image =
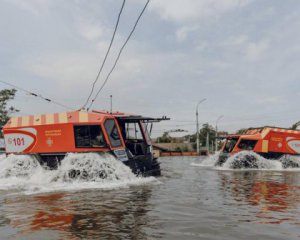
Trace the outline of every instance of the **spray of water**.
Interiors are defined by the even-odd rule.
[[[156,182],[155,178],[151,177],[147,178],[142,178],[135,176],[129,168],[109,154],[85,153],[69,153],[62,161],[57,170],[47,170],[40,165],[35,157],[27,155],[9,155],[8,157],[2,156],[0,158],[0,190],[20,190],[28,194],[53,191],[75,191],[81,189],[99,188],[104,189],[127,187],[133,185],[145,184],[151,182]]]
[[[219,170],[247,170],[252,169],[256,170],[289,171],[300,171],[300,156],[283,155],[280,159],[274,160],[276,159],[267,159],[254,152],[250,151],[242,151],[229,157],[221,166],[217,166],[218,158],[220,153],[219,152],[206,158],[200,163],[193,163],[192,166],[208,167]]]
[[[121,162],[115,159],[112,155],[104,153],[100,155],[95,153],[81,154],[77,154],[71,153],[66,156],[61,165],[59,169],[59,179],[63,179],[65,181],[74,181],[74,178],[79,180],[88,181],[95,181],[97,182],[123,180],[131,180],[136,178],[130,169]]]
[[[266,159],[254,152],[248,151],[242,151],[230,157],[229,157],[224,164],[220,167],[218,168],[223,169],[260,169],[277,170],[281,170],[283,169],[281,161],[275,160]]]
[[[195,166],[210,167],[214,167],[219,157],[220,152],[217,152],[213,154],[208,156],[209,157],[204,158],[200,163],[193,163],[190,165]]]
[[[0,177],[1,179],[6,178],[16,177],[27,178],[35,173],[40,167],[39,162],[33,157],[26,155],[21,156],[9,155],[6,159],[5,155],[2,155],[0,161]]]

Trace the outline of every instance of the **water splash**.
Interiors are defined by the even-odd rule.
[[[32,175],[41,167],[38,161],[34,157],[26,155],[21,156],[17,156],[12,154],[7,157],[4,155],[1,156],[0,161],[0,177],[1,179],[5,178],[14,177],[20,177],[24,178],[28,177]]]
[[[219,157],[220,152],[217,152],[212,155],[210,155],[202,160],[200,163],[193,163],[190,165],[195,166],[210,167],[214,167]]]
[[[242,151],[238,153],[231,156],[220,166],[216,166],[220,152],[218,152],[206,158],[200,163],[192,163],[192,166],[208,167],[219,170],[258,170],[287,171],[300,171],[300,156],[283,155],[280,159],[274,160],[276,159],[267,159],[256,153],[251,151]]]
[[[135,176],[129,168],[110,154],[86,153],[70,153],[63,159],[61,164],[57,170],[46,170],[41,166],[35,157],[26,155],[9,155],[8,157],[2,156],[0,158],[0,190],[14,190],[21,191],[28,194],[43,192],[58,191],[75,191],[81,189],[87,189],[96,188],[107,189],[125,187],[135,185],[144,184],[155,181],[154,177],[143,178]]]
[[[60,173],[59,177],[65,181],[74,181],[74,177],[81,180],[86,181],[106,181],[127,180],[131,180],[136,178],[130,169],[121,162],[115,159],[112,155],[108,154],[98,154],[94,153],[84,154],[79,154],[71,153],[66,156],[61,165],[59,169]]]
[[[261,169],[276,170],[280,170],[284,169],[281,162],[277,160],[266,159],[263,157],[254,152],[248,151],[242,151],[229,157],[226,161],[222,166],[218,167],[220,169]]]

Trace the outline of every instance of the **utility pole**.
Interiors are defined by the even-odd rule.
[[[199,144],[200,146],[199,142],[200,144],[199,135],[199,128],[198,113],[198,109],[197,107],[196,114],[196,141],[197,153],[199,156],[200,152],[200,148]]]
[[[201,100],[200,100],[197,105],[196,110],[196,139],[197,153],[199,156],[200,152],[200,146],[199,131],[199,123],[198,112],[198,108],[199,104],[205,101],[207,99],[205,98]]]
[[[206,145],[208,155],[209,153],[209,132],[207,132],[206,141]]]
[[[218,117],[216,121],[216,125],[215,130],[216,130],[215,135],[215,152],[217,152],[218,146],[218,121],[224,117],[223,115],[222,115]]]

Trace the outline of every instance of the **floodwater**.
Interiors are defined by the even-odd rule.
[[[232,170],[228,168],[212,168],[213,159],[172,157],[160,159],[163,176],[159,178],[140,179],[134,176],[118,163],[108,167],[110,176],[108,180],[97,179],[91,174],[91,180],[81,179],[71,182],[63,173],[73,161],[75,156],[70,156],[69,164],[60,170],[48,173],[33,164],[25,165],[11,159],[2,159],[0,163],[0,239],[173,239],[300,239],[300,169],[284,170],[278,167],[261,170]],[[21,175],[21,168],[26,168],[26,174]],[[103,163],[104,168],[110,160],[106,159]],[[96,156],[88,155],[85,160]],[[88,162],[89,167],[95,163]],[[7,160],[15,163],[7,164]],[[24,162],[29,159],[20,159]]]

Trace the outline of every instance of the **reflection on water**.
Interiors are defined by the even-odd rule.
[[[153,184],[130,186],[108,190],[100,189],[90,189],[74,191],[64,191],[31,195],[25,195],[23,191],[9,190],[0,192],[0,239],[173,239],[265,239],[300,239],[300,171],[222,171],[190,164],[200,162],[200,159],[174,157],[162,159],[163,177],[159,178],[162,184]]]
[[[100,238],[104,237],[113,239],[117,238],[128,239],[141,239],[146,238],[142,226],[150,226],[154,228],[146,214],[151,207],[147,202],[151,194],[151,189],[145,186],[125,190],[97,192],[60,193],[32,196],[20,196],[22,197],[9,196],[5,202],[5,210],[6,214],[10,219],[10,225],[15,228],[20,230],[18,236],[29,236],[33,233],[51,229],[53,231],[64,232],[63,236],[73,237],[84,238]]]
[[[257,211],[255,215],[256,219],[244,219],[240,221],[258,222],[264,224],[279,224],[285,221],[290,221],[296,224],[299,224],[299,216],[293,211],[298,211],[300,195],[299,179],[299,173],[289,172],[279,172],[271,173],[273,172],[245,171],[239,172],[232,172],[229,174],[220,172],[221,186],[222,191],[229,191],[236,203],[244,204],[248,204],[255,207]],[[284,214],[274,214],[279,212]],[[284,213],[290,213],[285,215]]]

